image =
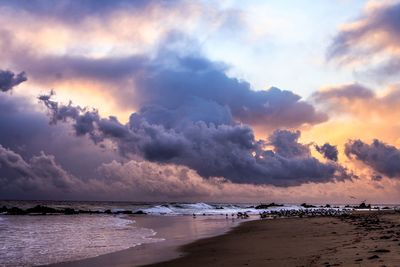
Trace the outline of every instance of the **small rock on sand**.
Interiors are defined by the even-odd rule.
[[[373,259],[376,259],[381,258],[377,255],[374,255],[369,257],[367,258],[371,260]]]
[[[388,253],[391,251],[387,249],[378,249],[372,252],[379,253]]]

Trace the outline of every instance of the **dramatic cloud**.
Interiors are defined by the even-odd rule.
[[[344,114],[351,116],[371,111],[378,112],[384,104],[384,98],[376,95],[373,90],[363,85],[355,83],[357,84],[348,84],[326,87],[313,93],[310,98],[313,103],[322,110],[332,115],[333,112]]]
[[[312,98],[316,101],[325,101],[331,99],[344,99],[348,100],[369,99],[373,98],[375,96],[372,90],[362,85],[358,84],[346,84],[341,86],[331,87],[324,90],[313,93]]]
[[[172,57],[168,54],[169,61],[174,67],[162,65],[148,67],[141,71],[140,75],[135,82],[137,100],[140,107],[155,105],[174,110],[186,106],[191,106],[194,101],[200,111],[202,105],[208,106],[214,103],[219,105],[223,108],[227,107],[235,120],[251,125],[270,128],[285,127],[297,127],[303,124],[314,124],[322,122],[327,119],[326,115],[317,112],[312,105],[304,101],[297,95],[290,91],[281,90],[273,87],[265,91],[253,91],[248,83],[226,76],[224,67],[201,57]],[[159,59],[160,63],[166,59]]]
[[[400,2],[396,1],[388,2],[384,2],[380,4],[369,4],[366,9],[365,13],[357,20],[351,23],[344,25],[341,30],[334,39],[329,49],[328,54],[329,58],[339,59],[343,63],[350,64],[348,63],[356,64],[368,62],[378,66],[374,71],[382,75],[397,75],[399,71],[398,67],[400,63],[400,40],[399,36],[400,32]]]
[[[229,1],[134,1],[72,0],[0,1],[0,59],[2,66],[0,72],[0,177],[1,181],[0,198],[48,198],[146,200],[185,199],[189,200],[256,199],[281,196],[303,202],[316,196],[337,199],[355,190],[361,195],[375,187],[376,196],[396,187],[400,181],[371,166],[374,156],[363,164],[338,155],[349,138],[370,140],[378,136],[384,142],[399,145],[400,87],[394,85],[385,91],[375,91],[359,83],[333,86],[313,94],[309,101],[302,98],[294,90],[307,94],[320,83],[350,80],[346,67],[337,72],[320,64],[321,40],[326,40],[329,29],[355,13],[359,4],[346,4],[346,12],[332,18],[327,25],[317,25],[312,39],[296,29],[308,27],[316,18],[313,10],[305,19],[291,16],[298,6],[287,8],[286,3],[247,5]],[[398,0],[369,5],[364,13],[353,23],[344,25],[329,48],[328,59],[364,69],[377,67],[375,73],[396,76],[400,62]],[[57,94],[42,95],[51,88],[55,88]],[[359,159],[356,153],[347,151],[351,158]],[[25,73],[29,74],[29,82],[17,87],[27,79]],[[355,81],[360,70],[354,67]],[[261,90],[260,84],[268,84],[265,90]],[[277,82],[279,87],[268,87]],[[371,180],[371,167],[375,171]]]
[[[396,177],[396,178],[400,177],[400,150],[393,146],[384,143],[380,141],[375,139],[371,144],[367,144],[359,140],[353,140],[348,142],[345,147],[345,152],[348,157],[353,157],[358,160],[371,167],[373,170],[391,178]]]
[[[89,177],[94,175],[94,169],[102,163],[121,158],[118,154],[111,150],[107,150],[95,145],[86,137],[76,138],[72,132],[68,124],[49,125],[49,120],[41,105],[37,105],[37,100],[24,96],[15,92],[12,95],[7,92],[0,92],[0,126],[1,124],[0,144],[7,149],[11,149],[25,158],[30,158],[41,153],[42,150],[47,154],[54,155],[63,167],[76,176],[80,176]],[[85,130],[77,129],[77,133]]]
[[[292,128],[321,123],[328,119],[326,115],[315,110],[313,106],[291,91],[283,90],[273,87],[267,90],[255,90],[248,82],[232,77],[227,74],[231,70],[226,64],[210,60],[204,56],[199,40],[191,38],[186,31],[177,30],[173,27],[158,27],[164,29],[161,33],[157,33],[156,41],[143,46],[152,46],[151,50],[141,49],[129,50],[119,54],[97,52],[99,43],[104,44],[103,40],[97,40],[92,44],[85,45],[96,52],[81,53],[81,46],[74,48],[73,44],[61,47],[47,48],[53,44],[46,44],[43,49],[38,49],[40,44],[34,46],[31,42],[20,41],[29,39],[24,30],[1,29],[0,47],[4,52],[0,57],[4,62],[19,69],[23,69],[30,75],[30,79],[37,84],[58,88],[60,84],[70,92],[91,91],[94,95],[103,94],[105,105],[114,105],[118,111],[138,110],[154,105],[169,109],[176,109],[182,106],[190,107],[195,100],[200,115],[209,105],[219,105],[227,108],[235,120],[261,129]],[[207,14],[208,9],[196,5],[187,12]],[[215,22],[222,27],[220,20],[228,20],[223,14],[214,14]],[[67,1],[58,8],[67,9],[69,5],[80,5]],[[104,50],[109,51],[119,50],[114,43]],[[27,10],[41,10],[37,5],[28,5]],[[144,24],[150,19],[139,12]],[[164,13],[149,16],[155,21]],[[138,40],[134,34],[129,40],[129,46],[133,45],[131,40]],[[164,12],[175,15],[176,11],[168,9]],[[147,9],[138,4],[140,10],[146,13]],[[142,24],[138,22],[138,27],[126,26],[128,28],[141,28]],[[96,28],[93,32],[102,31],[105,27]],[[48,36],[44,33],[43,40],[48,40]],[[233,13],[229,20],[230,21],[236,18]],[[153,8],[155,1],[148,5]],[[84,98],[81,102],[90,101]],[[116,114],[108,112],[108,116]],[[77,36],[74,41],[81,37]],[[116,38],[110,37],[105,40]],[[115,26],[112,22],[110,26]]]
[[[32,192],[36,193],[35,197],[40,197],[40,193],[44,193],[47,198],[50,194],[54,196],[58,193],[67,193],[81,187],[81,182],[76,178],[72,176],[55,163],[54,157],[47,155],[42,152],[39,156],[32,157],[29,161],[25,161],[20,155],[11,150],[7,149],[0,145],[0,192],[3,197],[11,197],[17,195],[30,197]]]
[[[309,147],[297,143],[301,132],[277,131],[270,137],[270,144],[276,150],[264,150],[265,142],[255,139],[250,127],[227,120],[222,124],[218,124],[215,119],[211,123],[207,118],[207,114],[201,115],[196,108],[186,110],[186,114],[182,118],[177,110],[149,106],[145,110],[132,114],[128,123],[124,126],[114,116],[107,119],[99,117],[96,111],[87,111],[71,105],[64,106],[52,101],[48,95],[39,97],[50,110],[52,121],[61,121],[70,120],[73,124],[77,134],[87,133],[94,141],[111,140],[117,145],[121,153],[125,156],[139,155],[150,161],[183,165],[195,170],[203,177],[223,177],[232,181],[240,183],[271,184],[279,186],[289,186],[312,182],[325,182],[335,180],[339,181],[352,178],[342,166],[332,162],[322,163],[310,155]],[[220,111],[217,115],[226,113]]]
[[[324,158],[335,161],[338,161],[338,151],[337,147],[329,144],[330,143],[325,143],[323,146],[315,145],[316,150],[324,156]]]
[[[110,85],[103,89],[110,94],[113,101],[117,101],[119,109],[141,109],[152,106],[174,110],[190,109],[194,102],[199,114],[207,111],[210,106],[215,106],[221,110],[226,109],[235,120],[260,128],[269,130],[281,127],[295,128],[304,125],[314,125],[328,120],[326,115],[315,110],[313,106],[291,91],[283,90],[273,87],[268,90],[254,90],[249,83],[229,76],[225,73],[230,69],[222,63],[210,61],[198,52],[192,54],[184,55],[161,48],[153,58],[143,54],[139,54],[122,57],[89,58],[84,56],[56,55],[44,55],[38,56],[25,51],[23,59],[19,65],[25,68],[30,75],[41,81],[53,81],[65,79],[83,79],[101,82]],[[177,34],[171,34],[175,37],[170,37],[171,46],[184,42],[184,36]],[[19,58],[14,58],[13,62],[19,63]]]
[[[90,0],[82,2],[63,0],[56,3],[46,0],[41,2],[22,1],[8,2],[4,1],[0,2],[0,8],[2,14],[0,30],[1,34],[0,46],[4,52],[0,57],[5,62],[14,67],[19,67],[27,71],[32,79],[40,83],[46,83],[86,78],[93,80],[94,76],[102,82],[109,81],[108,87],[122,77],[126,78],[135,69],[137,57],[143,55],[152,57],[160,49],[164,49],[175,35],[184,35],[185,42],[171,44],[175,50],[185,52],[198,50],[200,45],[185,34],[193,34],[198,38],[204,35],[208,38],[214,31],[221,30],[220,35],[227,29],[235,26],[235,34],[240,28],[240,12],[202,1],[197,2],[185,1],[130,1],[120,0],[110,3],[102,1]],[[26,30],[26,23],[36,30],[34,34]],[[55,37],[59,42],[54,42]],[[37,64],[37,69],[32,66]],[[51,23],[53,27],[47,27]]]
[[[4,92],[11,90],[13,87],[18,85],[23,82],[27,80],[27,78],[25,74],[25,72],[22,72],[16,75],[16,74],[8,70],[0,70],[0,90]]]
[[[300,131],[293,132],[285,130],[276,130],[270,135],[269,140],[270,144],[274,147],[274,151],[280,155],[286,157],[290,158],[297,157],[310,157],[310,151],[308,146],[299,143],[298,140],[301,134]]]

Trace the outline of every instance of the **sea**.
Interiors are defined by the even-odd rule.
[[[0,207],[17,207],[23,209],[31,208],[38,205],[59,209],[71,208],[75,210],[96,211],[103,212],[110,209],[111,214],[39,215],[12,215],[0,214],[0,266],[39,266],[81,260],[145,245],[173,241],[179,245],[199,239],[225,233],[245,220],[235,218],[238,212],[245,212],[250,215],[249,220],[258,219],[258,214],[264,210],[254,209],[257,204],[251,203],[152,203],[118,202],[38,201],[0,201]],[[267,211],[284,209],[289,210],[303,209],[300,205],[286,204],[278,207],[270,207]],[[140,211],[147,215],[135,215],[123,214],[124,210],[134,213]],[[335,207],[341,209],[344,205]]]

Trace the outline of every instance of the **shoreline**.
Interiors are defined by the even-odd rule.
[[[183,256],[180,247],[202,239],[222,235],[234,229],[245,220],[235,219],[233,222],[231,219],[227,220],[221,216],[200,216],[194,220],[191,216],[157,216],[145,215],[143,216],[128,216],[127,218],[134,220],[137,227],[151,228],[157,232],[154,238],[164,238],[164,241],[143,244],[130,248],[89,258],[72,261],[56,263],[42,266],[53,267],[74,267],[72,266],[83,267],[91,266],[100,267],[127,267],[147,265],[170,260]]]
[[[92,258],[69,262],[50,265],[55,267],[86,266],[94,266],[98,267],[107,266],[125,267],[138,266],[156,267],[171,266],[204,266],[204,264],[222,266],[394,266],[400,266],[400,213],[392,211],[364,211],[360,212],[354,212],[350,215],[341,217],[322,217],[288,218],[257,220],[240,220],[238,224],[227,231],[186,241],[165,243],[161,242],[149,244],[145,244],[125,250],[111,253]],[[167,216],[163,219],[176,218],[171,220],[194,220],[186,216],[172,217]],[[143,225],[138,224],[139,227],[149,223],[143,221]]]
[[[193,266],[323,266],[400,266],[400,214],[395,212],[372,211],[370,212],[357,212],[344,218],[336,217],[290,218],[271,220],[260,220],[247,222],[242,224],[223,235],[199,240],[180,247],[184,256],[168,261],[147,265],[145,267]]]

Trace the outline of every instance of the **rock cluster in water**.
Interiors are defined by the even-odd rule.
[[[267,209],[271,207],[281,207],[285,205],[281,204],[277,204],[273,202],[272,203],[266,204],[261,204],[254,207],[256,209]]]
[[[0,208],[0,214],[11,215],[41,215],[62,214],[66,215],[81,214],[147,214],[140,210],[135,212],[128,210],[116,211],[112,211],[108,209],[104,211],[92,210],[80,210],[82,209],[77,210],[70,208],[65,208],[57,209],[50,207],[39,205],[35,205],[37,206],[31,208],[23,209],[17,207],[13,207],[9,208],[5,206]]]

